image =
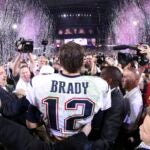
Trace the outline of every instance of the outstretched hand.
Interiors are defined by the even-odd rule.
[[[17,89],[12,93],[15,93],[16,94],[18,98],[23,98],[21,97],[25,96],[25,90],[23,89]]]

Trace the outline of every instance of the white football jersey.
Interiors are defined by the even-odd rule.
[[[98,112],[98,109],[105,110],[111,107],[111,98],[110,89],[106,81],[105,81],[99,77],[91,76],[74,76],[72,77],[60,74],[52,74],[50,75],[40,75],[33,78],[32,83],[33,90],[32,95],[28,96],[28,99],[33,102],[33,105],[37,106],[43,114],[43,119],[48,129],[54,136],[58,136],[65,137],[70,136],[76,133],[80,130],[82,126],[90,122],[93,118],[94,114]]]

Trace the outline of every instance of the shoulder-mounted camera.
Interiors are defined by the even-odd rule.
[[[16,51],[24,53],[32,53],[33,51],[33,49],[34,45],[33,47],[34,42],[31,40],[26,40],[23,38],[21,38],[15,42]]]

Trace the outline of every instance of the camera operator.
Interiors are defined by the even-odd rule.
[[[25,65],[29,66],[28,65],[28,63],[24,60],[23,59],[23,54],[24,53],[20,52],[19,53],[15,60],[13,64],[12,71],[13,78],[14,76],[15,78],[16,83],[19,79],[19,76],[18,76],[20,68],[19,70],[19,68]],[[33,71],[33,69],[35,65],[32,53],[28,53],[27,55],[29,59],[30,65],[29,63],[30,67],[29,65],[31,71],[32,69]]]
[[[35,65],[35,64],[32,52],[33,52],[33,41],[31,40],[26,40],[23,38],[21,38],[15,42],[16,51],[19,53],[15,60],[13,65],[12,72],[13,76],[15,77],[17,81],[19,80],[18,75],[19,77],[18,73],[19,75],[20,67],[21,67],[25,65],[31,65],[29,66],[30,70],[32,70],[33,73],[33,69]],[[28,57],[29,61],[30,64],[28,64],[28,63],[24,58],[24,54],[28,54],[26,56]]]
[[[99,65],[101,64],[98,64],[98,60],[97,55],[93,55],[92,60],[91,73],[91,75],[98,75],[96,76],[100,75],[101,69],[100,71],[100,66]]]
[[[97,75],[99,72],[100,74],[100,70],[98,66],[97,65],[97,57],[98,56],[89,54],[86,56],[84,56],[84,60],[83,65],[81,69],[81,74],[86,75]]]
[[[146,56],[150,61],[150,47],[149,46],[145,44],[141,44],[140,46],[139,44],[137,48],[141,50],[140,53],[142,54],[146,54]]]

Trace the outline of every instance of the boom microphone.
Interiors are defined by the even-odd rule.
[[[138,51],[140,50],[135,46],[127,45],[117,45],[119,46],[115,46],[114,45],[113,50],[121,50],[130,49]]]

